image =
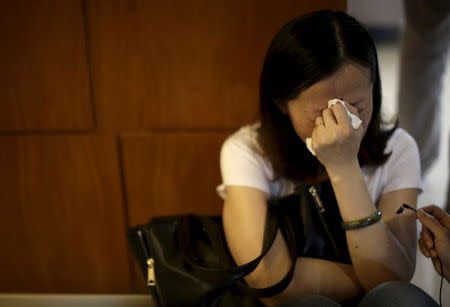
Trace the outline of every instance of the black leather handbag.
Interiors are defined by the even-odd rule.
[[[262,251],[261,255],[247,264],[236,266],[226,244],[222,227],[221,216],[182,215],[158,217],[153,219],[147,224],[134,227],[129,230],[128,237],[136,256],[151,295],[159,306],[263,306],[258,298],[271,297],[283,291],[289,284],[293,277],[297,257],[312,257],[347,263],[351,263],[344,231],[340,228],[342,221],[330,182],[328,181],[318,185],[298,185],[294,193],[285,197],[269,200]],[[249,287],[242,278],[251,273],[270,249],[275,239],[277,230],[280,230],[287,244],[292,266],[282,280],[268,288],[258,289]]]

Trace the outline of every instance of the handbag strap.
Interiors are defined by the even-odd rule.
[[[281,231],[284,237],[287,246],[290,259],[291,263],[289,271],[285,275],[280,281],[273,285],[265,288],[252,288],[245,284],[241,281],[237,281],[235,284],[239,292],[249,295],[255,296],[263,298],[267,297],[271,297],[278,294],[287,288],[292,280],[295,272],[297,254],[296,245],[295,233],[291,223],[284,211],[280,205],[281,212],[277,209],[274,213],[278,218]],[[272,245],[274,241],[270,242],[265,240],[264,245],[268,244],[268,250]],[[276,207],[268,207],[273,209]],[[277,231],[275,229],[275,234]]]
[[[201,278],[207,280],[220,280],[223,282],[235,281],[251,273],[258,265],[262,259],[268,252],[275,239],[278,227],[278,217],[274,215],[271,219],[266,219],[264,242],[268,244],[263,244],[263,250],[260,256],[249,262],[240,266],[235,266],[227,261],[228,255],[224,248],[226,243],[216,224],[208,217],[195,215],[189,215],[182,218],[179,225],[180,229],[178,233],[182,238],[178,239],[179,246],[186,260],[195,274]],[[195,221],[202,226],[205,232],[218,255],[216,255],[224,267],[220,268],[200,265],[191,254],[189,242],[192,242],[191,238],[190,227],[183,227],[183,224],[187,225]]]
[[[273,296],[283,291],[290,283],[294,275],[296,262],[296,243],[294,231],[290,222],[287,218],[282,206],[273,206],[269,205],[267,213],[262,252],[257,258],[243,265],[235,266],[228,262],[229,256],[224,247],[226,243],[223,234],[214,222],[210,218],[202,216],[188,216],[192,219],[197,219],[204,229],[211,243],[216,251],[219,260],[226,268],[213,268],[200,265],[191,257],[188,244],[190,235],[189,231],[184,232],[183,239],[178,241],[186,260],[190,265],[192,270],[200,277],[206,280],[212,280],[219,281],[227,285],[232,286],[233,290],[249,295],[261,297],[268,297]],[[286,242],[288,248],[291,264],[290,268],[286,275],[277,283],[269,287],[263,288],[253,288],[243,283],[240,279],[254,271],[264,257],[269,251],[275,239],[279,227]]]

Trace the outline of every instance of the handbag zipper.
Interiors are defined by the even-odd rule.
[[[319,211],[319,213],[323,213],[325,210],[325,209],[321,200],[318,194],[317,190],[315,186],[311,186],[308,190],[312,196],[315,203]]]
[[[145,240],[143,235],[142,230],[138,230],[137,233],[142,247],[143,245],[143,250],[146,258],[147,260],[147,285],[150,286],[156,286],[155,272],[154,267],[154,259],[150,257],[148,250],[148,247]]]
[[[325,212],[325,208],[321,200],[318,192],[316,186],[310,186],[308,189],[313,199],[317,209],[318,209],[320,219],[335,250],[337,257],[341,257],[340,253],[337,247],[337,245],[333,237],[332,236],[327,224],[322,214]]]
[[[154,269],[154,259],[152,258],[148,258],[147,261],[148,272],[147,285],[150,286],[155,286],[156,284]]]

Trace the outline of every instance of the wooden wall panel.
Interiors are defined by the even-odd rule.
[[[222,202],[214,190],[220,182],[219,153],[221,144],[234,128],[257,119],[258,80],[264,54],[272,37],[284,23],[302,13],[323,8],[345,9],[346,0],[284,1],[256,0],[192,0],[188,1],[144,0],[16,0],[0,2],[0,68],[0,170],[0,292],[109,293],[146,292],[128,250],[125,234],[128,226],[144,223],[154,216],[186,213],[221,214]],[[74,130],[91,130],[91,135],[62,134]]]
[[[82,0],[41,0],[37,1],[21,0],[0,1],[0,39],[1,43],[0,54],[0,130],[80,130],[91,129],[94,125],[89,86],[89,78],[86,53],[85,30],[83,19]]]
[[[121,137],[121,150],[123,157],[123,164],[130,226],[145,223],[155,216],[187,213],[210,214],[221,214],[223,202],[216,193],[216,186],[221,182],[219,164],[220,147],[230,132],[163,132],[157,133],[126,134]],[[142,275],[137,266],[137,262],[133,260],[133,291],[139,293],[147,293]]]
[[[88,136],[78,135],[74,136],[0,136],[0,204],[1,208],[0,221],[0,292],[126,293],[130,291],[129,257],[127,253],[125,214],[123,206],[118,164],[117,143],[113,137]]]
[[[88,14],[93,77],[100,129],[192,128],[224,128],[237,127],[257,118],[258,79],[264,55],[272,37],[284,23],[303,13],[324,8],[329,8],[345,10],[346,0],[322,0],[308,1],[288,0],[275,2],[270,0],[238,0],[216,1],[204,0],[176,1],[156,0],[152,1],[92,0],[88,2]]]
[[[146,134],[125,135],[121,136],[121,147],[123,153],[125,180],[130,225],[135,225],[147,222],[152,217],[164,215],[187,213],[221,214],[222,201],[217,195],[215,189],[221,180],[220,175],[219,161],[220,147],[230,132],[194,132],[166,133],[162,132]]]

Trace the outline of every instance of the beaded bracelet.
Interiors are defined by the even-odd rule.
[[[342,222],[342,228],[345,230],[351,230],[365,227],[373,224],[377,222],[381,219],[382,214],[378,209],[375,213],[368,217],[353,221],[346,222]]]

